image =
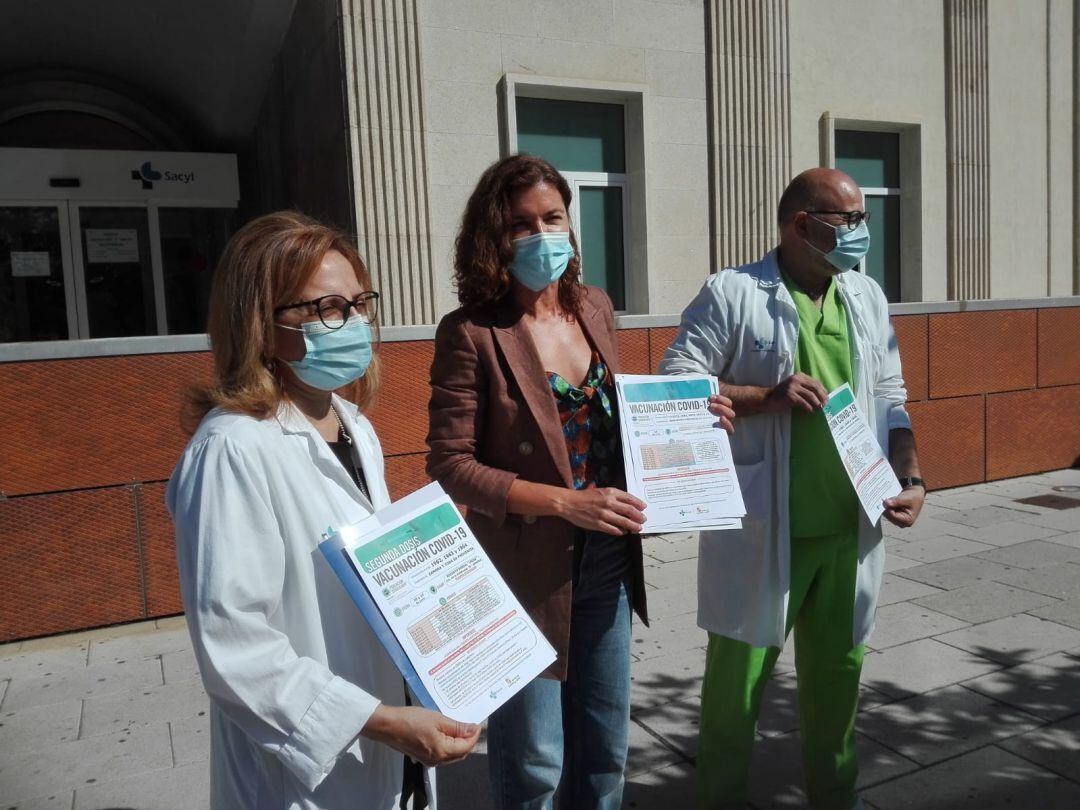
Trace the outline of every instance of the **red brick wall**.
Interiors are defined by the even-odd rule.
[[[0,389],[3,399],[0,420],[0,491],[9,496],[105,486],[140,481],[166,480],[187,440],[179,425],[179,406],[182,391],[211,374],[212,362],[208,352],[43,361],[0,363]]]
[[[206,352],[0,364],[0,436],[0,556],[4,573],[0,597],[0,641],[46,634],[180,612],[172,533],[163,501],[164,485],[186,439],[178,424],[180,392],[211,372],[210,356]],[[906,315],[894,318],[924,474],[933,489],[1071,466],[1080,455],[1080,307],[1073,308]],[[431,341],[406,341],[383,345],[384,385],[371,416],[383,446],[390,494],[396,499],[427,482],[424,467],[428,373],[433,354]],[[623,368],[633,374],[653,371],[677,331],[673,328],[621,330],[618,335]]]
[[[904,316],[894,318],[909,394],[909,410],[913,419],[924,475],[935,489],[1034,473],[1073,465],[1080,457],[1080,307],[1033,310],[1008,310]]]
[[[12,498],[0,502],[0,551],[4,587],[0,589],[0,640],[52,633],[74,628],[109,624],[146,616],[135,516],[135,493],[131,487],[113,487]]]

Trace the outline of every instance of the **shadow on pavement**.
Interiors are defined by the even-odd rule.
[[[973,655],[1002,662],[999,670],[915,696],[899,679],[867,679],[857,724],[860,767],[859,788],[875,808],[927,810],[957,807],[1026,807],[1034,795],[1041,810],[1080,807],[1080,768],[1080,657],[1063,653],[1024,663],[1034,651],[974,648]],[[700,675],[680,677],[660,672],[635,677],[630,759],[623,807],[638,810],[671,810],[694,807]],[[773,676],[764,696],[750,779],[750,806],[757,809],[806,807],[799,747],[799,719],[795,678],[789,673]],[[443,810],[492,808],[486,753],[476,753],[460,764],[439,770],[440,803]]]

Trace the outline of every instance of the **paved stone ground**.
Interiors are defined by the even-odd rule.
[[[1080,500],[1080,469],[933,493],[917,527],[906,532],[890,531],[883,601],[864,670],[862,708],[858,723],[862,796],[875,808],[1080,808],[1080,508],[1060,510],[1018,503],[1016,499],[1053,493],[1057,486]],[[83,810],[117,808],[197,810],[206,805],[208,741],[206,703],[181,617],[0,646],[0,810]],[[670,809],[692,807],[700,681],[706,638],[695,625],[696,542],[688,535],[647,539],[647,576],[654,627],[634,629],[632,747],[625,807]],[[755,808],[804,805],[798,756],[798,720],[792,656],[786,649],[767,693],[753,767],[751,794]],[[483,747],[469,761],[440,771],[443,809],[490,807]]]

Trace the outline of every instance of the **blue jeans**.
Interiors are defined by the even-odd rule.
[[[583,566],[572,604],[567,681],[537,678],[491,716],[488,726],[488,759],[496,807],[502,810],[549,810],[561,781],[560,806],[577,810],[616,810],[621,804],[629,736],[630,695],[630,607],[626,588],[621,580],[591,587],[588,566]]]

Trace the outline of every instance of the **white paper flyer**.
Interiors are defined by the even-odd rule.
[[[828,401],[823,410],[838,452],[862,506],[872,524],[876,524],[884,511],[882,501],[900,494],[902,488],[886,456],[860,410],[850,385],[846,383],[830,393]]]
[[[334,565],[333,553],[345,553],[352,570],[335,564],[335,569],[377,634],[380,616],[401,648],[393,651],[385,632],[379,636],[412,687],[417,679],[422,688],[412,688],[423,704],[462,722],[481,722],[553,662],[557,654],[516,599],[449,498],[436,483],[359,523],[345,527],[324,543],[324,552]],[[354,591],[360,583],[370,600]],[[369,615],[375,607],[380,615]]]
[[[717,378],[703,375],[667,376],[619,374],[616,381],[628,491],[648,504],[643,534],[688,530],[740,528],[745,509],[733,462],[728,435],[708,409],[708,397],[718,392]]]

